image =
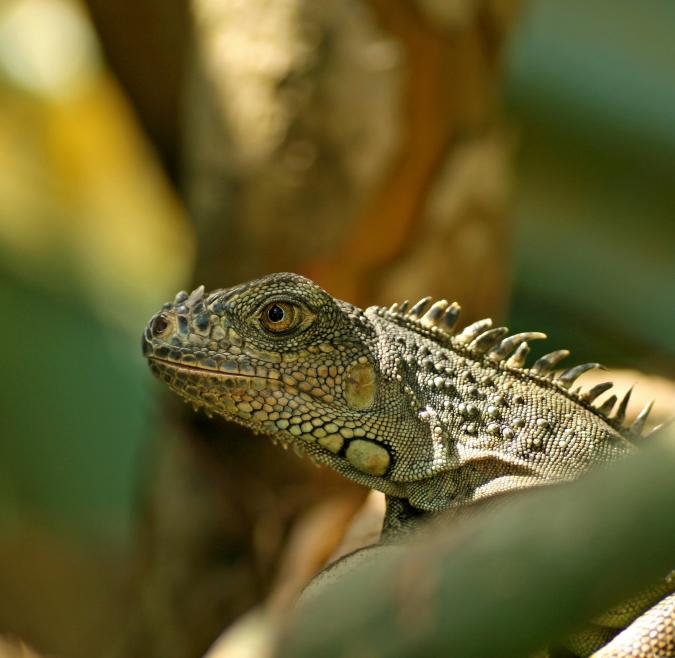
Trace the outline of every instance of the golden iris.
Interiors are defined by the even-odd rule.
[[[299,316],[298,307],[288,302],[280,301],[274,301],[265,306],[261,314],[260,320],[264,328],[273,333],[282,333],[288,331],[298,324]]]

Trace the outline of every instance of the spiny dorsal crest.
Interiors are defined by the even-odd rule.
[[[550,381],[566,392],[574,400],[589,407],[618,429],[630,440],[640,438],[654,401],[648,403],[629,426],[624,425],[627,407],[634,387],[628,388],[612,416],[612,412],[617,402],[617,395],[611,395],[599,404],[594,404],[596,399],[613,387],[613,382],[604,382],[593,386],[585,392],[579,387],[570,391],[571,386],[581,375],[590,370],[604,367],[598,363],[585,363],[562,370],[555,370],[556,366],[571,353],[564,349],[551,352],[539,358],[528,369],[525,363],[530,350],[528,341],[548,338],[543,332],[523,332],[509,336],[507,327],[493,327],[493,321],[488,318],[477,321],[467,326],[460,333],[454,333],[462,309],[459,304],[442,299],[432,303],[432,298],[427,296],[422,298],[411,307],[408,299],[400,304],[395,303],[384,312],[415,330],[421,330],[426,334],[430,334],[443,345],[447,345],[476,357],[483,357],[496,365],[503,362],[507,368],[525,371],[527,375],[536,379]],[[663,426],[659,425],[650,432],[648,437]]]

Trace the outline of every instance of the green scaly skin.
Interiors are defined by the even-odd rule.
[[[613,395],[597,406],[592,403],[612,385],[599,385],[586,392],[569,391],[575,378],[597,364],[587,364],[553,374],[553,367],[568,354],[564,349],[547,355],[526,369],[527,341],[546,337],[538,331],[506,337],[507,330],[484,320],[454,333],[459,307],[441,300],[434,304],[426,297],[408,310],[407,305],[362,310],[332,297],[311,281],[298,275],[281,273],[206,295],[202,286],[189,295],[182,291],[150,321],[143,336],[143,351],[154,374],[192,404],[300,450],[348,478],[387,494],[386,538],[390,540],[422,517],[505,493],[576,478],[594,464],[615,460],[635,450],[632,440],[639,436],[649,411],[649,405],[630,428],[622,426],[630,391],[610,416],[617,399]],[[661,653],[609,653],[609,644],[596,656],[675,656],[672,583],[648,594],[570,642],[577,655],[589,655],[659,599],[667,596],[650,611],[665,630],[655,641],[666,647]]]

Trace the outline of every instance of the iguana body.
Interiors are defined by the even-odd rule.
[[[622,427],[630,390],[610,417],[617,398],[613,396],[597,407],[592,402],[612,386],[604,383],[585,393],[569,390],[577,376],[599,364],[587,364],[552,374],[554,366],[569,353],[561,349],[543,357],[526,369],[527,341],[546,337],[537,331],[508,337],[506,328],[496,328],[486,319],[454,333],[460,307],[442,300],[433,304],[427,297],[408,309],[407,305],[362,310],[334,298],[306,278],[291,274],[276,274],[239,286],[204,294],[203,286],[189,295],[183,291],[148,323],[142,345],[153,373],[194,405],[294,446],[351,479],[385,493],[389,501],[385,528],[397,529],[412,517],[462,507],[495,495],[576,478],[594,464],[614,460],[634,450],[632,440],[640,434],[649,411],[649,405],[630,428]],[[671,653],[603,653],[599,655],[675,656],[674,615],[658,613]],[[585,656],[612,637],[605,624],[595,643],[585,636],[577,652]],[[631,618],[673,589],[665,586],[641,606],[630,608]]]

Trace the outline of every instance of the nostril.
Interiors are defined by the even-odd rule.
[[[169,322],[167,318],[162,314],[157,315],[151,323],[151,329],[153,334],[157,336],[163,334],[169,326]]]

